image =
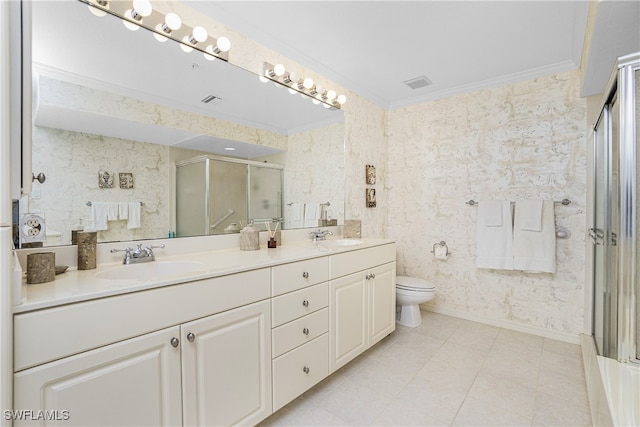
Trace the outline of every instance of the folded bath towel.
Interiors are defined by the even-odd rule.
[[[119,208],[119,204],[116,202],[106,202],[107,210],[107,220],[110,221],[114,221],[118,220]]]
[[[304,210],[304,204],[300,203],[291,203],[291,213],[289,221],[289,228],[304,228],[304,218],[303,214]]]
[[[522,230],[535,231],[542,231],[542,220],[543,200],[534,200],[521,200],[517,201],[515,213],[514,224]]]
[[[514,269],[532,272],[542,272],[555,273],[556,243],[554,204],[552,200],[545,200],[542,205],[541,226],[540,231],[533,231],[526,229],[523,220],[527,215],[519,215],[518,210],[528,208],[520,201],[516,202],[516,211],[514,227],[514,239],[513,248],[514,260],[513,265]]]
[[[480,201],[479,206],[477,224],[477,249],[476,264],[478,268],[513,270],[513,235],[511,205],[509,201],[501,201]],[[500,224],[498,225],[496,209],[496,205],[500,213]]]
[[[128,203],[126,202],[122,202],[118,203],[118,216],[119,220],[127,220],[128,218]]]
[[[130,202],[128,205],[128,218],[127,229],[133,229],[140,228],[141,224],[141,206],[140,202]]]
[[[318,227],[318,219],[320,219],[320,215],[321,205],[317,203],[306,203],[304,211],[304,227]]]
[[[108,215],[108,202],[92,202],[90,216],[91,214],[91,221],[93,221],[93,229],[96,231],[102,231],[108,229],[107,223]]]

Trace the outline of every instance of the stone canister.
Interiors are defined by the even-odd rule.
[[[259,236],[259,232],[250,225],[248,225],[241,230],[240,231],[240,250],[260,250]]]
[[[76,232],[78,259],[78,270],[88,270],[96,268],[96,256],[97,236],[97,232],[80,231]]]
[[[32,253],[27,255],[27,284],[34,284],[50,282],[55,279],[55,252],[42,252],[40,253]]]

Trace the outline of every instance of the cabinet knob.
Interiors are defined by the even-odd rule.
[[[375,277],[376,277],[374,273],[371,273],[371,279],[375,279]]]
[[[189,342],[194,342],[195,338],[195,335],[191,332],[187,334],[187,338]]]
[[[365,277],[366,280],[370,280],[371,279],[371,275],[369,274],[368,273]]]
[[[176,346],[177,348],[179,344],[179,340],[175,337],[174,337],[170,340],[170,344],[175,348]]]
[[[304,368],[303,366],[303,371],[305,374],[309,374],[310,370],[306,365]]]
[[[308,307],[309,305],[309,304],[308,300],[303,300],[302,304],[304,307]]]
[[[304,271],[302,275],[304,279],[309,278],[309,273],[305,271],[305,273]]]
[[[303,331],[302,331],[304,335],[309,335],[309,331],[310,332],[308,328],[303,328]]]

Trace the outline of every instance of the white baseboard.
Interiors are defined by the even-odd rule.
[[[435,306],[425,304],[421,305],[421,309],[432,312],[473,321],[512,330],[557,340],[573,344],[581,344],[581,339],[579,334],[570,334],[522,324],[507,320],[491,318],[476,314]]]

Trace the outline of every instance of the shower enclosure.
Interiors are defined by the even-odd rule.
[[[177,237],[208,235],[238,232],[240,226],[251,222],[260,223],[267,221],[283,223],[282,206],[283,166],[274,164],[256,162],[247,160],[205,155],[182,161],[176,162],[175,217]]]
[[[589,232],[593,246],[593,334],[598,354],[624,362],[640,364],[640,311],[637,306],[640,299],[640,241],[637,227],[640,217],[638,185],[640,170],[640,151],[637,146],[640,129],[640,52],[619,58],[608,85],[600,114],[593,129],[593,217]]]

